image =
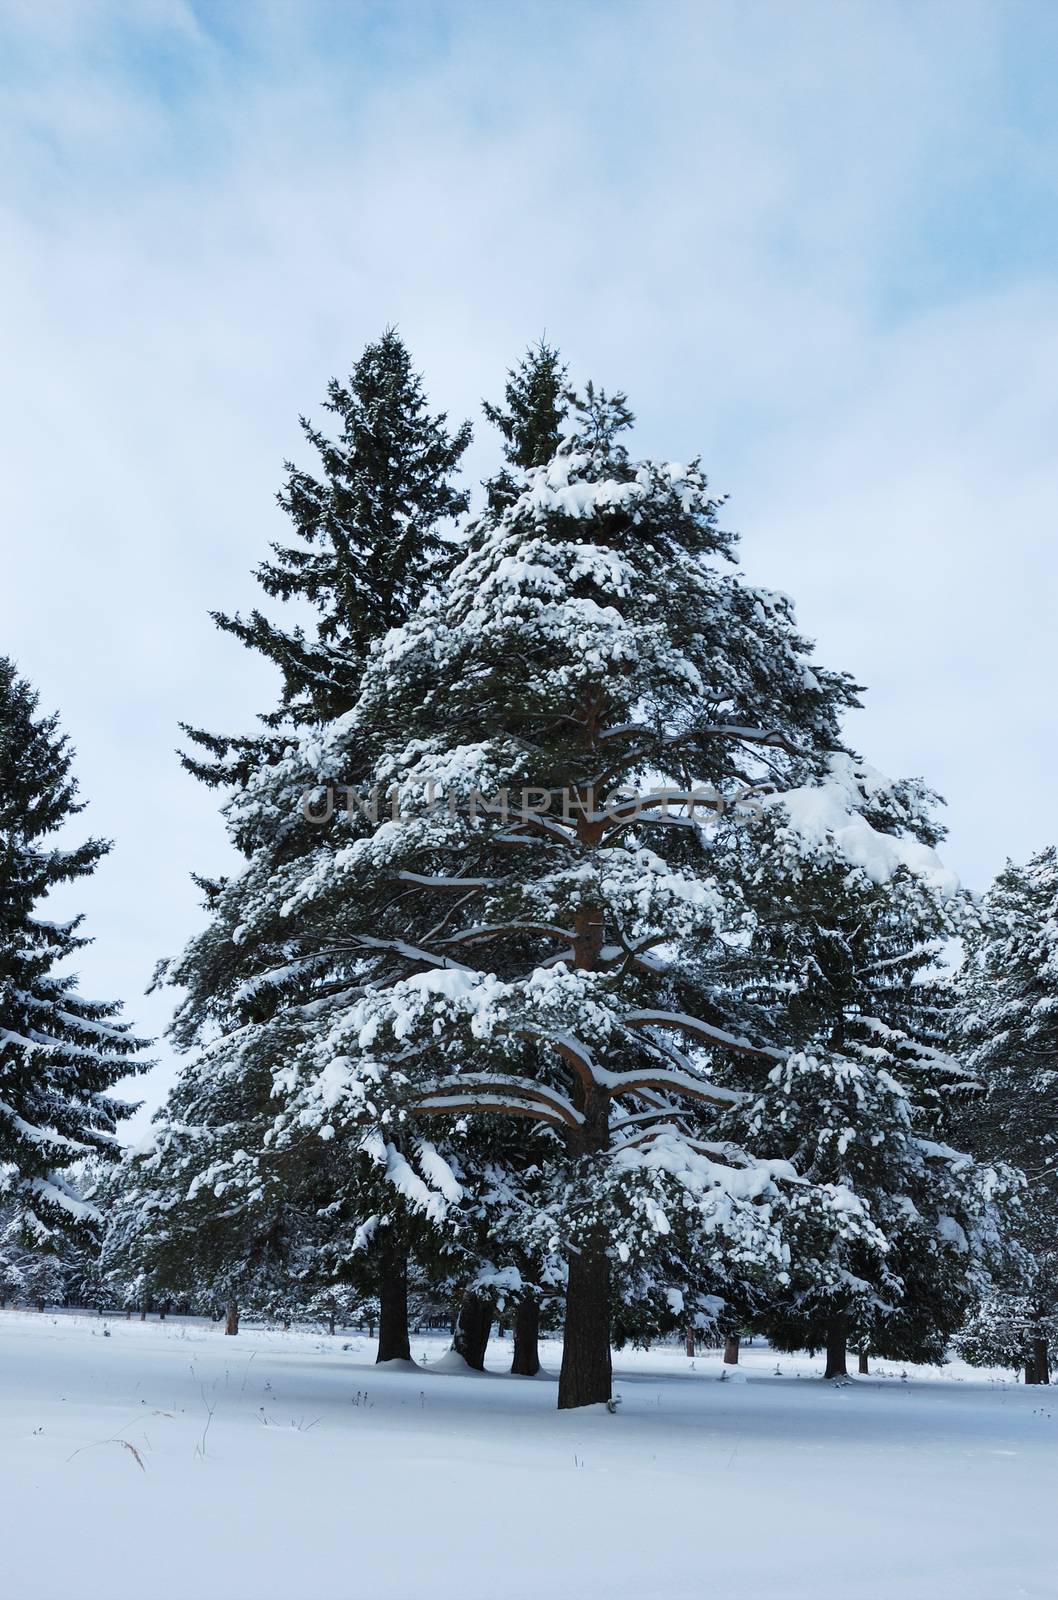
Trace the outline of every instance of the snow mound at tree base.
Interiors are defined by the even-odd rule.
[[[463,1356],[453,1348],[449,1349],[435,1361],[430,1363],[428,1370],[433,1373],[449,1374],[474,1377],[493,1377],[498,1375],[471,1367]]]

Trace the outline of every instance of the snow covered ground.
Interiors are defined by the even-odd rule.
[[[719,1353],[689,1360],[676,1348],[617,1356],[619,1412],[556,1413],[554,1382],[503,1376],[510,1347],[494,1340],[487,1376],[434,1371],[447,1342],[435,1334],[412,1341],[422,1371],[377,1370],[368,1338],[246,1328],[235,1340],[200,1321],[141,1322],[58,1313],[0,1312],[0,1504],[4,1534],[0,1589],[6,1600],[86,1600],[134,1593],[150,1600],[578,1600],[682,1600],[718,1594],[780,1600],[1052,1600],[1058,1592],[1058,1412],[1047,1389],[1022,1388],[1004,1375],[892,1367],[838,1389],[821,1382],[818,1360],[777,1356],[762,1347],[744,1351],[739,1380],[719,1382]],[[557,1369],[558,1347],[548,1345],[544,1360]]]

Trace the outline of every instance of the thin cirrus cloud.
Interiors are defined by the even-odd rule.
[[[242,729],[274,693],[269,672],[212,627],[207,612],[253,604],[252,568],[284,526],[273,500],[286,456],[305,457],[296,420],[386,323],[400,325],[436,403],[477,423],[468,475],[480,479],[494,449],[478,407],[525,344],[547,329],[579,375],[629,390],[644,451],[702,459],[743,537],[750,576],[791,593],[822,657],[870,686],[848,737],[882,768],[923,775],[949,798],[949,859],[973,886],[1050,838],[1056,788],[1048,684],[1056,582],[1055,368],[1058,296],[1053,270],[1056,125],[1047,90],[1058,28],[1045,8],[1011,5],[550,4],[260,5],[17,3],[0,3],[0,195],[5,530],[0,639],[74,736],[90,827],[116,840],[114,853],[73,898],[97,940],[80,961],[86,990],[122,996],[147,1032],[163,1030],[173,996],[142,996],[156,958],[177,951],[201,920],[190,875],[230,864],[215,800],[179,770],[177,722]],[[173,1071],[166,1059],[140,1091],[156,1105]]]

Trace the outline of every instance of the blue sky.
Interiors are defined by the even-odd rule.
[[[86,990],[121,995],[148,1032],[164,1028],[169,1000],[141,996],[156,958],[175,952],[199,921],[189,873],[222,870],[227,856],[214,801],[179,771],[176,722],[242,729],[273,693],[267,671],[212,628],[207,612],[253,604],[252,568],[284,526],[273,500],[286,456],[304,457],[296,422],[386,323],[400,325],[437,405],[476,421],[470,476],[481,477],[492,450],[479,399],[498,394],[505,367],[546,328],[577,375],[629,390],[643,451],[702,461],[729,504],[751,577],[790,592],[824,662],[853,671],[869,691],[848,735],[869,760],[893,774],[920,773],[949,799],[949,860],[972,886],[1055,836],[1056,774],[1052,696],[1058,493],[1058,108],[1058,10],[1043,3],[612,4],[493,0],[488,4],[185,4],[175,0],[0,0],[0,241],[4,503],[0,638],[74,735],[91,828],[116,839],[115,853],[76,898],[98,940],[81,962]],[[170,1066],[145,1091],[156,1101]]]

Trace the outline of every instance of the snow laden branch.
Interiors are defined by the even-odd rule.
[[[512,1115],[527,1115],[532,1108],[555,1125],[576,1128],[583,1122],[583,1116],[566,1096],[538,1081],[500,1074],[470,1072],[451,1076],[439,1081],[414,1104],[417,1112],[441,1110],[439,1102],[455,1095],[469,1102],[467,1109],[508,1109]]]
[[[787,1052],[772,1047],[755,1044],[747,1038],[731,1033],[684,1013],[644,1010],[626,1013],[623,1019],[625,1025],[631,1029],[664,1028],[677,1030],[709,1044],[741,1054],[775,1062],[785,1061]]]

